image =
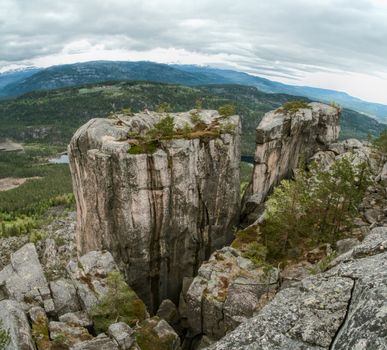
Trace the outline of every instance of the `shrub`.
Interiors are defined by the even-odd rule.
[[[94,326],[94,328],[97,333],[106,332],[110,324],[117,322],[125,322],[131,326],[135,325],[137,321],[141,321],[145,319],[146,315],[146,308],[143,302],[138,297],[134,291],[128,286],[119,272],[110,272],[107,277],[107,286],[108,290],[106,295],[102,297],[99,303],[91,310],[91,316]]]
[[[267,249],[264,245],[259,243],[256,241],[250,243],[246,246],[245,251],[243,254],[243,257],[250,259],[256,266],[260,266],[265,263],[267,253]]]
[[[320,171],[317,166],[311,166],[310,172],[300,171],[293,180],[283,180],[268,199],[266,206],[265,223],[262,228],[270,259],[277,259],[286,258],[292,249],[312,248],[322,243],[333,243],[349,231],[353,224],[353,219],[363,198],[369,183],[370,173],[366,164],[353,165],[350,159],[344,158],[335,162],[329,171]]]
[[[148,137],[152,139],[169,138],[173,136],[174,134],[174,118],[169,115],[164,118],[154,125],[154,128],[149,130],[147,134]]]
[[[224,117],[228,117],[234,115],[235,115],[236,111],[235,106],[232,104],[226,104],[220,107],[219,107],[218,111],[220,115]]]
[[[373,141],[374,146],[381,152],[384,154],[387,154],[387,129],[386,129],[382,131],[379,137],[374,140]]]
[[[193,124],[196,125],[202,123],[203,123],[203,121],[199,113],[195,112],[193,113],[191,113],[191,117],[190,117]]]
[[[8,330],[4,330],[3,327],[3,323],[0,319],[0,350],[5,350],[10,341],[10,337],[9,332]]]
[[[202,110],[203,106],[202,100],[201,99],[197,99],[195,102],[195,108],[198,110]]]
[[[284,104],[281,108],[276,111],[279,113],[283,113],[293,115],[296,113],[301,109],[309,109],[311,108],[308,103],[302,100],[294,100],[296,101],[291,101]]]
[[[158,106],[157,111],[157,112],[162,113],[166,113],[171,111],[171,107],[170,104],[166,103],[167,102],[163,102]]]

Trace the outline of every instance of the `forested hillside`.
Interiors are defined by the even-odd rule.
[[[242,145],[242,155],[252,155],[254,150],[255,134],[255,128],[265,112],[276,108],[290,100],[300,99],[298,97],[282,94],[269,94],[258,91],[256,88],[237,85],[215,85],[192,87],[145,82],[113,82],[44,92],[33,92],[17,98],[0,102],[0,121],[2,126],[0,130],[0,139],[9,138],[24,142],[35,142],[61,144],[67,144],[75,130],[89,119],[97,117],[104,117],[111,111],[129,107],[134,112],[145,109],[156,110],[161,103],[166,103],[170,105],[171,111],[182,111],[193,108],[197,100],[201,100],[204,108],[218,109],[222,105],[228,103],[234,103],[237,111],[242,117],[243,128]],[[366,138],[368,133],[376,135],[384,128],[383,124],[356,112],[344,109],[342,116],[342,137]]]

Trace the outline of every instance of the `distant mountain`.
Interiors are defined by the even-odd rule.
[[[382,122],[387,122],[387,105],[367,102],[339,91],[300,86],[287,85],[267,79],[236,71],[191,65],[169,65],[143,61],[137,62],[94,61],[90,62],[54,66],[34,72],[29,71],[15,76],[0,75],[0,97],[9,97],[21,95],[28,92],[54,89],[110,81],[121,81],[125,80],[138,81],[149,81],[196,86],[200,85],[221,84],[237,84],[256,87],[257,89],[267,93],[282,93],[304,97],[325,102],[335,102],[343,106],[374,117]]]
[[[0,92],[4,87],[8,85],[16,82],[29,77],[33,75],[42,70],[41,68],[32,67],[28,67],[28,68],[19,69],[17,70],[13,70],[2,73],[0,73]]]

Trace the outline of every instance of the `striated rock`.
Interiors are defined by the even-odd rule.
[[[229,331],[234,329],[242,322],[249,318],[267,302],[276,290],[278,283],[278,273],[275,269],[266,273],[262,268],[258,268],[249,260],[241,256],[239,251],[230,247],[226,247],[212,254],[208,262],[203,264],[184,297],[187,306],[179,311],[187,319],[190,336],[204,335],[212,339],[219,339]]]
[[[325,273],[303,279],[297,286],[281,290],[270,303],[263,308],[258,314],[241,325],[208,349],[214,350],[281,349],[385,349],[387,345],[387,334],[385,330],[385,325],[387,321],[387,271],[386,267],[387,259],[387,227],[375,228],[359,245],[335,259],[331,264],[332,268]]]
[[[70,350],[119,350],[118,346],[108,337],[104,334],[102,334],[97,337],[91,340],[84,341],[80,343],[78,343],[70,347]]]
[[[167,298],[177,302],[183,278],[195,275],[199,266],[215,250],[232,241],[232,227],[237,224],[239,217],[239,195],[240,121],[238,116],[222,117],[215,111],[202,110],[184,113],[170,114],[174,119],[175,129],[182,129],[186,126],[197,128],[192,121],[193,117],[200,120],[201,130],[194,132],[187,138],[180,137],[160,141],[154,153],[128,154],[130,146],[128,134],[142,135],[168,114],[152,113],[141,113],[128,117],[120,117],[124,122],[111,119],[93,119],[79,129],[74,136],[68,148],[78,212],[77,237],[79,251],[83,253],[93,250],[106,249],[111,252],[121,269],[125,271],[128,282],[152,310],[156,311],[161,301]]]
[[[323,150],[327,149],[329,143],[335,141],[338,137],[340,129],[339,124],[339,112],[336,108],[320,103],[309,103],[310,108],[302,109],[291,115],[279,109],[278,110],[266,113],[256,130],[256,143],[255,162],[251,186],[250,190],[243,202],[249,201],[248,197],[254,195],[260,197],[260,204],[264,201],[267,195],[280,180],[291,175],[293,171],[297,166],[301,156],[306,160],[319,150]],[[244,205],[244,214],[248,215],[257,208],[246,208]]]
[[[343,239],[336,242],[336,251],[338,255],[341,255],[349,251],[355,247],[356,246],[360,244],[359,240],[358,240],[355,238],[345,238],[347,239]]]
[[[0,273],[0,284],[2,290],[6,297],[14,299],[20,302],[24,301],[29,302],[37,301],[41,303],[46,302],[48,308],[50,307],[49,302],[51,298],[50,291],[40,263],[38,257],[34,244],[30,243],[25,245],[17,251],[11,255],[10,264],[5,267]]]
[[[130,350],[130,348],[134,345],[135,341],[135,337],[134,332],[127,324],[123,322],[121,322],[110,325],[108,331],[110,337],[115,340],[121,350]]]
[[[30,326],[27,318],[21,306],[17,301],[11,300],[4,300],[0,302],[0,319],[2,322],[2,329],[9,331],[10,341],[5,349],[8,350],[15,350],[19,349],[28,350],[34,350],[36,349],[32,338]]]

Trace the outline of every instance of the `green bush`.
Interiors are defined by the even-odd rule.
[[[154,139],[171,138],[174,134],[175,133],[174,126],[174,118],[169,115],[164,118],[154,125],[154,128],[149,130],[147,134],[150,139]]]
[[[162,113],[166,113],[171,111],[171,107],[170,104],[169,104],[165,102],[161,103],[157,108],[157,112]]]
[[[387,129],[386,129],[381,132],[379,137],[374,140],[373,141],[374,146],[381,152],[384,154],[387,154]]]
[[[91,316],[94,326],[95,331],[98,333],[107,332],[109,325],[118,322],[124,322],[131,326],[135,326],[137,322],[145,319],[147,313],[145,305],[138,297],[134,291],[130,288],[124,280],[122,275],[118,272],[110,272],[107,277],[107,285],[108,291],[106,295],[102,297],[99,303],[91,310]]]
[[[292,115],[296,113],[301,109],[309,109],[311,108],[308,103],[302,100],[297,100],[293,101],[290,101],[286,103],[279,109],[278,110],[279,113],[284,113]]]
[[[226,104],[220,107],[219,107],[218,111],[220,115],[224,117],[228,117],[236,114],[236,109],[234,105],[232,104]]]
[[[369,183],[370,173],[366,164],[353,165],[350,159],[344,158],[335,162],[329,171],[321,171],[315,166],[311,166],[310,172],[300,171],[294,180],[283,180],[268,199],[266,206],[265,223],[262,228],[264,240],[268,249],[268,256],[272,259],[279,259],[286,258],[293,249],[311,249],[323,243],[334,243],[350,230],[353,225],[353,219],[363,198]]]
[[[0,319],[0,350],[5,350],[10,341],[10,337],[9,332],[8,330],[4,330],[3,327],[3,323]]]

